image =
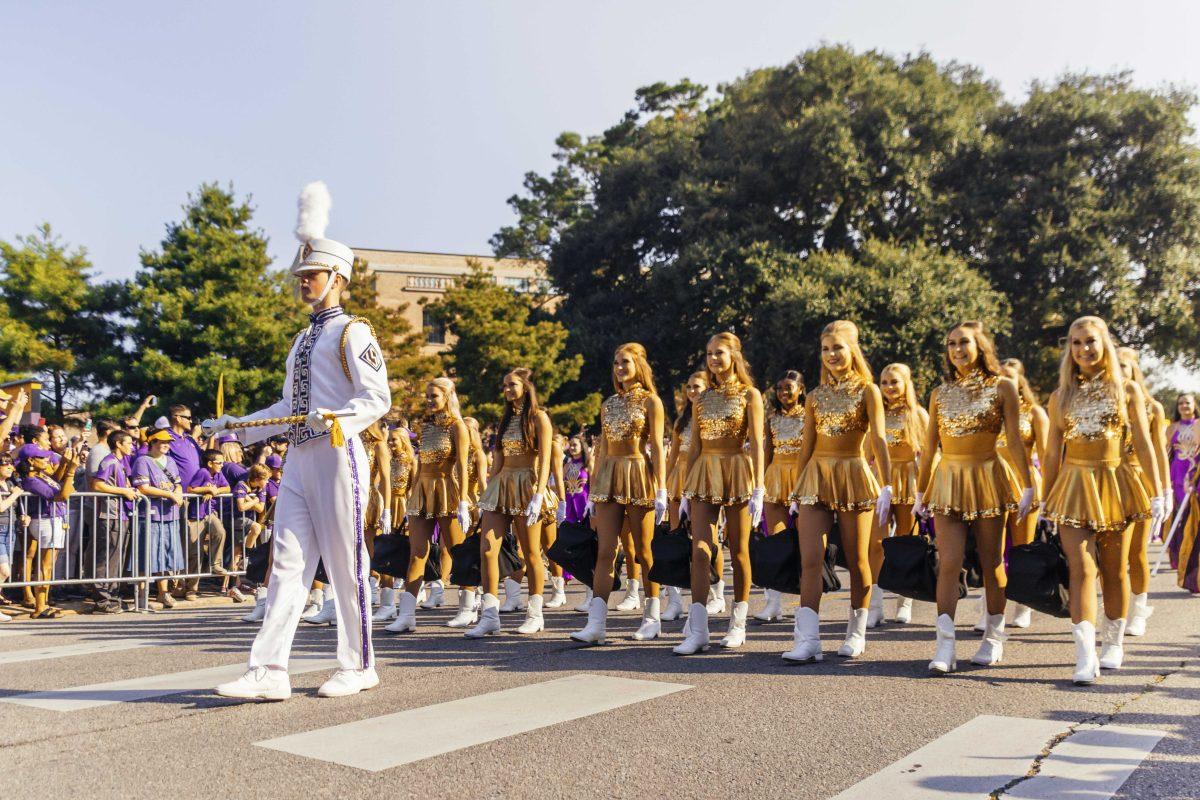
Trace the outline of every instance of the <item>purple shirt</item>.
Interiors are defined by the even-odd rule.
[[[222,472],[218,472],[214,475],[206,468],[199,468],[186,485],[189,491],[199,487],[205,487],[230,488]],[[197,520],[202,519],[211,513],[217,513],[217,499],[206,497],[199,501],[192,499],[188,500],[189,511],[188,515],[189,519]]]
[[[101,460],[93,479],[121,488],[126,488],[131,486],[128,472],[122,459],[110,454]],[[115,497],[106,502],[106,506],[102,512],[105,517],[112,518],[117,517],[124,519],[131,515],[133,511],[134,502],[129,500],[117,501]]]
[[[233,489],[233,497],[239,499],[253,497],[265,503],[266,493],[266,488],[256,490],[249,486],[247,482],[243,481],[239,481]],[[246,516],[257,513],[252,511],[246,511],[236,510],[237,514]]]
[[[48,476],[31,476],[22,480],[22,488],[30,494],[26,513],[33,518],[61,518],[66,516],[67,504],[63,502],[54,501],[55,496],[59,493],[62,485]]]
[[[202,452],[198,443],[191,436],[181,435],[168,428],[167,432],[172,438],[169,445],[168,456],[175,462],[182,485],[189,486],[193,475],[202,467]]]
[[[226,461],[222,469],[225,478],[229,486],[235,486],[240,482],[245,480],[249,470],[241,464],[230,461]]]
[[[265,497],[268,502],[278,497],[280,485],[280,481],[273,478],[269,478],[265,487]]]
[[[174,461],[168,457],[165,461],[165,467],[149,456],[140,456],[135,460],[132,478],[133,487],[151,486],[170,492],[181,485]],[[178,519],[178,508],[172,500],[158,497],[149,497],[150,517],[152,521],[170,522]]]

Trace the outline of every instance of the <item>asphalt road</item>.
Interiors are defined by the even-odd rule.
[[[1078,727],[1126,726],[1163,731],[1163,737],[1117,793],[1077,791],[1063,797],[1200,798],[1200,628],[1196,622],[1200,601],[1174,588],[1174,574],[1159,575],[1151,592],[1155,612],[1146,637],[1127,640],[1126,667],[1087,689],[1069,683],[1074,651],[1066,622],[1035,614],[1032,628],[1011,633],[1003,664],[932,679],[925,670],[933,648],[933,607],[917,603],[913,623],[869,631],[866,655],[846,662],[834,654],[845,627],[847,592],[827,596],[822,612],[825,662],[792,667],[778,657],[790,645],[790,622],[752,627],[744,649],[682,658],[669,653],[683,622],[665,623],[668,634],[656,643],[630,641],[638,613],[612,613],[607,646],[583,649],[566,638],[585,618],[567,608],[547,612],[547,632],[530,638],[507,633],[477,642],[441,625],[453,611],[422,612],[418,633],[392,637],[375,628],[381,687],[348,699],[321,699],[315,692],[330,670],[293,675],[294,698],[284,703],[236,703],[199,690],[62,712],[0,701],[0,795],[72,797],[489,797],[625,797],[629,796],[830,798],[983,714],[1059,723],[1065,735]],[[238,664],[245,658],[255,627],[237,621],[246,605],[11,624],[0,627],[0,698]],[[677,684],[688,688],[626,705],[614,689],[614,708],[559,724],[538,725],[548,705],[531,702],[529,730],[376,772],[256,746],[257,742],[581,674]],[[437,719],[408,727],[401,718],[369,736],[394,737],[397,754],[423,740],[430,725],[457,742],[459,719]],[[300,626],[293,657],[333,657],[335,629]],[[150,641],[149,646],[13,661],[13,654],[101,642],[124,648],[128,640]],[[1012,781],[1001,769],[989,775],[987,754],[1002,743],[977,735],[966,745],[980,752],[983,774],[999,789]],[[974,601],[959,607],[959,660],[965,663],[978,641],[965,629]],[[924,794],[898,790],[890,797],[963,797],[931,781]],[[1122,765],[1097,757],[1084,766],[1096,775]],[[127,694],[111,692],[69,695],[122,700]],[[1020,779],[997,797],[1022,797]],[[511,632],[522,615],[504,615],[504,626]],[[1031,751],[1055,751],[1040,738]],[[725,629],[725,616],[714,620],[713,631]]]

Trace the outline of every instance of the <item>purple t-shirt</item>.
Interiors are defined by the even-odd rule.
[[[167,433],[172,437],[167,455],[175,462],[180,479],[184,486],[190,486],[192,477],[202,467],[202,452],[198,443],[189,436],[179,434],[168,428]]]
[[[138,457],[134,463],[132,482],[134,487],[150,486],[170,492],[181,485],[174,461],[168,457],[162,466],[148,455]],[[178,519],[178,508],[172,500],[158,497],[149,497],[151,521],[170,522]]]
[[[254,498],[265,503],[266,493],[265,487],[257,490],[249,486],[247,482],[243,481],[239,481],[233,489],[233,495],[235,499]],[[237,510],[235,505],[236,513],[243,516],[249,516],[256,513],[251,511],[243,511]]]
[[[222,473],[218,471],[215,475],[203,467],[195,472],[187,486],[189,491],[199,487],[207,487],[228,488],[229,484]],[[198,502],[194,499],[189,500],[187,504],[189,508],[188,517],[194,520],[202,519],[211,513],[217,513],[217,499],[206,497]]]
[[[50,476],[30,476],[22,480],[22,488],[29,494],[26,514],[33,518],[61,518],[66,516],[67,506],[65,502],[54,501],[54,497],[60,492],[61,485]]]
[[[273,478],[269,478],[265,487],[265,497],[268,502],[273,499],[277,498],[279,491],[280,483],[281,482]]]
[[[226,461],[222,469],[223,474],[226,479],[229,486],[235,486],[240,482],[245,480],[249,470],[241,464],[230,461]]]
[[[93,479],[121,488],[126,488],[131,486],[128,472],[124,464],[124,460],[110,453],[101,460]],[[124,519],[131,515],[133,510],[134,501],[113,498],[108,500],[102,510],[102,514],[107,517]]]

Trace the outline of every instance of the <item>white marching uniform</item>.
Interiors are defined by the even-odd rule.
[[[365,546],[363,524],[369,489],[366,454],[358,434],[390,411],[391,399],[384,360],[372,329],[365,320],[348,316],[339,306],[311,314],[311,325],[297,337],[289,353],[282,399],[270,407],[240,418],[244,421],[305,414],[324,408],[339,415],[347,446],[332,448],[328,431],[315,431],[307,424],[242,428],[236,433],[246,444],[286,432],[290,443],[277,499],[272,547],[273,563],[262,626],[252,646],[248,667],[287,668],[292,641],[320,558],[336,593],[338,657],[340,668],[358,670],[373,666],[368,554]]]

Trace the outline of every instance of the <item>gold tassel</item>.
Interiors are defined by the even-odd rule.
[[[331,445],[336,448],[345,446],[346,442],[339,418],[335,416],[327,417],[331,422],[330,435]]]

